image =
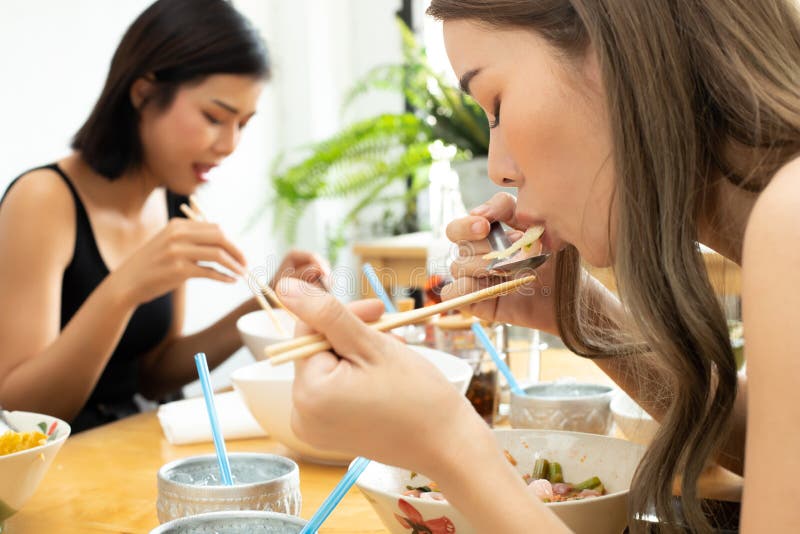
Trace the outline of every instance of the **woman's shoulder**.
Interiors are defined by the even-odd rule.
[[[13,181],[6,191],[3,201],[3,206],[10,205],[21,205],[25,207],[38,207],[38,211],[48,210],[53,208],[73,206],[72,194],[68,185],[59,173],[57,169],[52,166],[44,166],[23,173]]]
[[[22,241],[55,247],[57,252],[71,255],[74,242],[76,208],[70,187],[53,167],[42,167],[27,172],[18,177],[7,190],[0,206],[0,232],[17,242]]]
[[[760,225],[773,225],[800,221],[800,155],[781,167],[776,173],[755,202],[748,226],[748,232],[754,223],[757,231]],[[779,230],[777,227],[772,230]]]
[[[757,285],[769,280],[781,281],[783,274],[800,271],[800,156],[780,168],[756,201],[750,214],[745,232],[743,252],[743,282],[760,280]]]

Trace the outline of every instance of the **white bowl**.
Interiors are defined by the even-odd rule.
[[[265,360],[264,350],[266,346],[289,339],[294,335],[295,322],[285,310],[276,309],[272,311],[283,329],[283,333],[279,332],[265,310],[260,310],[248,313],[242,316],[237,320],[236,325],[243,342],[257,360]]]
[[[241,395],[249,409],[262,428],[278,441],[293,450],[304,460],[316,463],[334,465],[345,465],[353,459],[353,455],[319,449],[300,440],[291,429],[290,419],[292,408],[292,384],[294,376],[294,365],[289,364],[273,366],[266,360],[235,370],[231,377],[232,382]],[[466,390],[473,373],[472,369],[466,361],[446,353],[432,349],[415,346],[411,347],[436,366],[455,387],[463,394]]]
[[[618,391],[611,402],[610,407],[615,422],[626,438],[633,442],[645,445],[650,443],[658,430],[660,425],[643,409],[631,398],[624,391]]]
[[[62,445],[70,434],[70,426],[62,420],[50,416],[30,412],[14,411],[5,413],[9,422],[21,432],[39,431],[45,434],[55,425],[47,442],[43,445],[15,453],[0,456],[0,531],[5,520],[21,508],[30,498],[38,486]]]
[[[605,496],[548,504],[549,508],[577,534],[618,534],[624,530],[627,523],[627,495],[632,477],[644,451],[643,447],[625,440],[592,434],[547,430],[511,429],[496,429],[494,432],[501,446],[515,458],[520,476],[531,473],[535,459],[539,457],[560,463],[566,481],[579,482],[597,475],[608,492]],[[477,534],[476,530],[457,509],[447,502],[425,500],[402,495],[408,485],[423,486],[431,480],[419,474],[412,479],[408,470],[382,464],[372,461],[356,483],[373,507],[391,534],[408,534],[408,530],[399,521],[398,516],[418,522],[431,521],[441,517],[449,519],[458,534]],[[503,495],[487,495],[487,499],[501,499]],[[539,530],[531,524],[531,533]],[[441,446],[448,446],[445,439]]]

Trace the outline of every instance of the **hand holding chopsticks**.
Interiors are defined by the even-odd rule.
[[[285,330],[270,305],[265,298],[269,298],[274,303],[285,310],[296,320],[295,316],[285,308],[271,288],[259,280],[257,276],[252,272],[248,274],[248,278],[243,278],[249,287],[252,287],[249,282],[255,282],[259,290],[253,292],[257,301],[263,310],[266,311],[277,332],[282,335],[286,335]],[[189,198],[190,205],[184,204],[180,206],[181,211],[191,220],[199,222],[207,222],[208,219],[197,200],[195,195],[191,195]]]
[[[532,275],[505,282],[431,306],[389,316],[369,325],[376,330],[385,331],[401,326],[417,323],[438,314],[484,300],[497,297],[515,291],[520,287],[535,280],[536,275]],[[273,365],[305,358],[322,351],[330,350],[332,347],[325,337],[319,334],[314,334],[293,339],[285,342],[269,345],[265,350],[265,354]]]

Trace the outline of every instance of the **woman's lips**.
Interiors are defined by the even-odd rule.
[[[552,245],[548,231],[545,228],[545,230],[540,238],[540,241],[542,245],[542,250],[545,251],[552,251]]]
[[[197,180],[202,183],[208,182],[208,174],[217,164],[210,164],[194,163],[192,166],[193,171]]]

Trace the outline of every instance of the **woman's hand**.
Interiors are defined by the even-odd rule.
[[[108,277],[121,289],[121,294],[128,296],[133,306],[149,301],[175,289],[190,278],[205,278],[230,283],[236,282],[235,278],[207,264],[216,264],[240,276],[246,272],[244,255],[233,243],[228,240],[216,224],[205,222],[200,222],[179,218],[172,218],[166,227],[137,251]]]
[[[454,281],[442,289],[442,297],[446,300],[496,284],[500,279],[489,274],[487,268],[491,260],[484,260],[482,256],[492,250],[486,238],[492,221],[500,221],[514,229],[508,235],[512,242],[521,237],[525,228],[515,219],[516,199],[508,193],[498,193],[484,204],[473,209],[471,215],[452,221],[447,227],[448,238],[459,245],[459,257],[451,264],[451,271]],[[555,256],[536,269],[537,280],[529,286],[523,286],[520,291],[470,305],[467,311],[485,320],[514,324],[555,333],[557,329],[555,315],[553,291]]]
[[[437,481],[450,502],[464,513],[479,532],[528,532],[532,530],[559,533],[569,531],[526,487],[520,475],[505,458],[491,431],[464,397],[427,360],[392,337],[368,327],[363,321],[376,321],[384,309],[378,300],[354,302],[347,308],[323,290],[297,280],[285,279],[278,284],[278,292],[283,302],[307,324],[298,324],[297,336],[318,331],[326,336],[336,353],[323,352],[297,362],[293,391],[292,428],[301,439],[315,446],[340,451],[424,473]],[[503,495],[503,500],[487,499],[486,495]]]
[[[329,288],[329,279],[331,271],[329,263],[323,258],[315,253],[299,250],[290,250],[283,259],[274,277],[269,285],[274,289],[280,279],[287,277],[291,277],[300,279],[310,283],[314,283],[319,285],[324,289]]]
[[[442,446],[442,436],[453,438],[470,432],[470,424],[479,431],[486,426],[466,400],[429,361],[389,335],[376,331],[363,323],[377,320],[384,310],[379,300],[354,301],[348,308],[323,290],[297,280],[285,279],[278,284],[278,293],[283,303],[304,322],[298,325],[296,335],[304,335],[315,331],[324,334],[332,345],[335,352],[323,352],[296,363],[296,374],[293,386],[294,409],[292,413],[292,428],[301,439],[315,446],[364,456],[386,463],[432,472],[447,449]]]

